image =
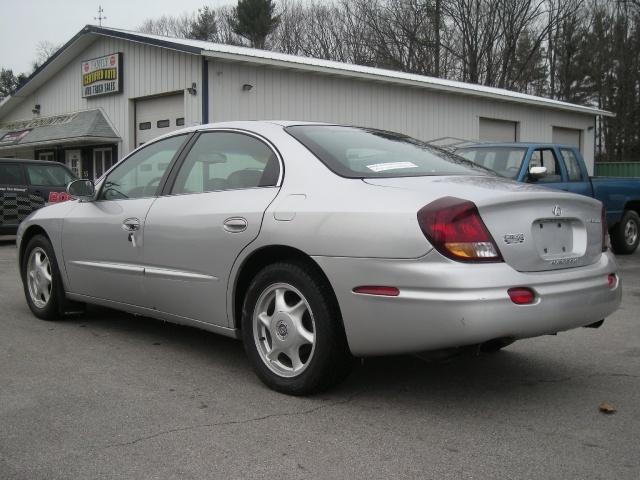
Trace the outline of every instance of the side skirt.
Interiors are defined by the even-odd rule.
[[[66,297],[71,300],[98,305],[138,315],[154,318],[176,324],[193,327],[236,339],[241,339],[240,330],[219,326],[188,318],[166,313],[151,309],[99,298],[78,294],[66,292]]]

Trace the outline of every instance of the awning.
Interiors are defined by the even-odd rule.
[[[105,118],[101,110],[97,109],[46,117],[40,117],[30,120],[0,123],[0,150],[27,147],[49,146],[65,144],[112,143],[120,141],[120,137],[116,134]]]

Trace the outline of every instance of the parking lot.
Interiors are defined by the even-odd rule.
[[[412,356],[366,359],[338,389],[312,398],[291,398],[266,389],[253,374],[239,342],[205,332],[98,308],[90,308],[87,314],[54,323],[37,320],[26,307],[17,270],[15,244],[10,237],[0,241],[0,479],[38,479],[371,478],[475,478],[640,479],[640,254],[619,258],[625,291],[622,306],[599,330],[585,329],[518,342],[498,354],[477,356],[469,353],[453,358],[426,361]],[[607,416],[597,408],[605,400],[618,410]]]

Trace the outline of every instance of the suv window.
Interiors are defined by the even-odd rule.
[[[225,132],[207,132],[201,134],[187,155],[179,171],[171,193],[178,194],[200,193],[213,191],[272,186],[276,185],[279,175],[279,162],[273,151],[263,142],[253,137],[241,133]]]
[[[0,184],[7,185],[25,185],[25,182],[22,168],[20,165],[4,163],[0,163]]]
[[[584,181],[579,161],[575,154],[573,150],[569,149],[561,149],[561,154],[564,160],[568,176],[568,181]]]
[[[72,173],[62,166],[52,165],[46,165],[28,164],[30,165],[25,165],[27,176],[30,185],[36,186],[59,187],[64,187],[69,183],[75,179],[75,177]]]
[[[560,167],[555,154],[552,149],[536,149],[532,155],[529,164],[529,168],[536,166],[542,166],[547,168],[547,175],[538,179],[537,182],[540,183],[561,182]]]
[[[130,199],[150,197],[156,195],[161,180],[175,155],[180,149],[186,137],[185,135],[179,135],[155,142],[139,150],[121,162],[105,179],[99,199],[104,200]]]

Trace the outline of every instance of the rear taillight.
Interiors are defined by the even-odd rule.
[[[420,227],[431,244],[442,254],[452,259],[460,261],[487,262],[502,262],[502,257],[494,240],[482,220],[475,204],[467,200],[451,197],[444,197],[429,204],[419,210],[417,216]]]
[[[602,237],[602,252],[606,252],[610,246],[609,239],[607,224],[605,207],[603,206],[601,210],[601,215]]]

